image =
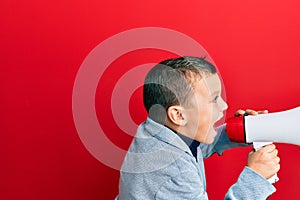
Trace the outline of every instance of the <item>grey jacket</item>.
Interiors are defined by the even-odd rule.
[[[235,147],[245,145],[230,142],[225,131],[225,125],[218,127],[218,135],[214,143],[209,145],[201,144],[197,150],[197,161],[186,144],[171,130],[155,122],[148,118],[145,122],[141,124],[125,158],[120,174],[119,195],[119,200],[127,200],[142,199],[144,200],[157,199],[161,200],[166,199],[174,200],[178,199],[191,200],[204,200],[208,199],[206,191],[206,182],[203,159],[208,157],[215,153],[221,155],[224,150]],[[264,178],[246,166],[239,177],[237,182],[229,189],[225,197],[226,200],[244,200],[260,200],[265,199],[277,190]]]

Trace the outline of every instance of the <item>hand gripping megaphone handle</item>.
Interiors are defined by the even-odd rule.
[[[248,115],[243,116],[241,115],[242,116],[233,117],[228,119],[227,121],[226,130],[231,141],[241,143],[248,143],[246,135],[245,128],[245,122],[244,118]],[[256,151],[265,146],[269,144],[272,144],[272,142],[261,142],[251,141],[253,142],[249,142],[249,143],[253,143],[254,148]],[[276,183],[279,179],[276,173],[271,178],[267,179],[271,184]]]
[[[267,145],[272,144],[272,142],[253,142],[253,146],[255,150],[256,151]],[[277,173],[275,174],[271,177],[268,179],[267,180],[272,184],[273,184],[279,181],[279,179],[277,175]]]

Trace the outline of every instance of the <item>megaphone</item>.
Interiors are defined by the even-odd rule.
[[[293,109],[280,112],[270,113],[266,114],[262,114],[254,116],[251,115],[234,117],[227,120],[226,125],[226,130],[231,141],[243,143],[264,142],[272,142],[285,143],[297,145],[300,145],[300,106]]]
[[[262,114],[254,116],[250,115],[239,116],[237,117],[229,118],[226,123],[226,131],[228,135],[230,140],[234,142],[245,143],[253,143],[255,150],[257,150],[262,147],[273,142],[285,143],[297,145],[300,145],[300,129],[298,126],[300,123],[300,106],[290,110],[266,114]],[[279,179],[276,174],[267,180],[271,183],[276,183]]]

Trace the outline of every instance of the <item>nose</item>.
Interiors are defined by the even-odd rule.
[[[224,98],[220,98],[219,105],[219,107],[220,111],[224,111],[228,109],[228,105],[227,104],[223,99]]]

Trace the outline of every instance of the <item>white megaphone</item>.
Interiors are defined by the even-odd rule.
[[[297,125],[300,125],[300,107],[298,107],[293,109],[280,112],[271,113],[267,114],[262,114],[254,116],[251,115],[234,117],[227,120],[226,125],[226,130],[231,141],[235,142],[246,143],[253,143],[255,149],[257,150],[262,147],[273,142],[286,143],[291,144],[300,145],[300,127]],[[269,180],[272,184],[279,180],[276,174]]]

